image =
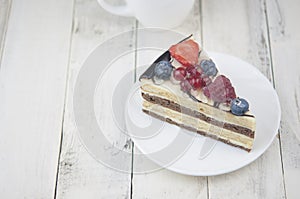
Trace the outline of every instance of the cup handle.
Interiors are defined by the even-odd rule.
[[[97,0],[98,2],[103,8],[104,9],[109,12],[116,15],[125,16],[134,16],[132,11],[129,9],[128,5],[120,6],[113,6],[107,3],[103,0]]]

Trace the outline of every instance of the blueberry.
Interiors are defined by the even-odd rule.
[[[235,115],[241,116],[242,115],[249,110],[249,105],[247,101],[245,99],[241,98],[236,98],[231,101],[231,112]]]
[[[218,71],[215,64],[212,60],[203,60],[202,62],[201,60],[200,66],[202,69],[204,74],[208,76],[214,76],[216,75]]]
[[[166,80],[170,79],[170,78],[173,68],[170,62],[166,61],[161,61],[157,63],[154,70],[154,75],[159,79]]]

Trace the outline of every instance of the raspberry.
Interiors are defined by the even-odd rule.
[[[197,64],[198,60],[199,46],[196,42],[191,39],[184,41],[175,45],[172,45],[169,50],[169,51],[172,57],[173,57],[184,66],[193,66]]]
[[[204,82],[204,86],[207,86],[212,83],[212,82],[211,78],[205,75],[203,75],[202,78]]]
[[[184,80],[180,82],[181,89],[183,92],[187,92],[191,90],[192,88],[192,86],[187,79]]]
[[[200,76],[201,75],[197,70],[197,68],[193,66],[190,66],[186,68],[187,75],[190,77],[191,76]]]
[[[197,88],[202,88],[204,86],[204,82],[200,76],[196,77],[191,77],[187,79],[190,84],[194,90],[199,89]]]
[[[178,68],[173,71],[174,80],[175,79],[179,81],[182,81],[186,76],[187,73],[186,72],[185,68],[181,67]]]
[[[203,87],[203,91],[204,95],[211,99],[215,102],[220,103],[229,103],[232,99],[236,98],[236,96],[234,88],[233,88],[229,79],[223,75],[220,75],[210,84],[204,88]]]

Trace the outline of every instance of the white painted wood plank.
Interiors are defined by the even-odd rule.
[[[282,151],[282,156],[287,198],[299,198],[300,192],[299,188],[300,170],[300,134],[299,130],[300,126],[300,68],[299,69],[300,59],[299,55],[300,51],[300,29],[298,20],[300,16],[299,12],[300,2],[296,0],[275,0],[273,1],[267,0],[267,12],[269,21],[269,25],[273,64],[275,81],[275,86],[280,98],[282,110],[282,120],[280,132]]]
[[[265,15],[264,12],[263,1],[229,0],[208,0],[203,2],[203,31],[204,47],[209,50],[217,51],[234,55],[243,59],[249,62],[255,66],[271,80],[271,72],[268,40]],[[209,198],[284,198],[283,178],[282,174],[279,141],[277,137],[270,148],[261,157],[251,164],[235,172],[219,176],[209,177],[208,181],[209,187]]]
[[[0,64],[1,62],[2,53],[5,39],[5,34],[7,29],[7,25],[9,17],[10,8],[11,2],[10,0],[0,0]]]
[[[115,16],[108,13],[99,6],[96,1],[87,1],[75,0],[74,26],[72,43],[71,60],[69,73],[67,98],[63,130],[63,138],[59,169],[59,175],[57,189],[57,198],[75,199],[84,198],[130,198],[131,174],[119,172],[111,169],[94,160],[81,142],[79,137],[74,118],[72,100],[76,78],[80,70],[83,63],[91,51],[97,46],[113,36],[121,33],[125,31],[135,30],[135,19]],[[111,116],[110,101],[105,100],[101,105],[102,109],[98,109],[102,112],[108,115],[99,121],[104,129],[104,131],[108,133],[112,143],[119,147],[123,147],[129,142],[124,137],[112,134],[120,134],[120,131],[116,128]],[[134,67],[134,56],[122,60],[123,67]],[[127,38],[129,44],[134,48],[134,33],[131,37]],[[131,167],[131,158],[123,163]],[[107,99],[104,93],[100,99]],[[100,64],[99,62],[99,67],[107,67]],[[129,149],[131,152],[130,144]],[[107,89],[111,89],[109,86]]]
[[[143,198],[154,199],[158,198],[162,199],[173,198],[193,198],[198,199],[203,198],[207,198],[207,177],[195,177],[182,175],[163,169],[161,170],[152,172],[144,174],[134,174],[133,179],[132,185],[133,193],[132,198],[137,199]],[[187,36],[193,33],[195,37],[198,41],[201,39],[201,35],[199,6],[199,2],[196,1],[194,8],[190,15],[182,25],[178,27],[173,29],[173,30],[181,33]],[[137,56],[137,66],[140,66],[151,63],[154,59],[154,57],[160,54],[157,52],[153,52],[153,56],[149,55],[152,52],[145,53],[138,51]],[[137,171],[137,168],[143,167],[144,162],[141,162],[133,158],[134,162],[133,169]],[[142,45],[139,43],[145,42],[146,38],[141,38],[138,33],[138,45]],[[138,149],[135,146],[135,153],[139,153]],[[138,72],[137,77],[138,78],[140,74]]]
[[[12,8],[7,33],[5,46],[0,74],[0,144],[0,192],[1,198],[53,198],[55,186],[62,122],[66,77],[68,62],[73,2],[69,0],[64,1],[14,0],[12,4]]]
[[[167,199],[171,198],[176,199],[189,198],[198,199],[207,198],[206,177],[197,177],[187,176],[179,174],[166,170],[154,171],[156,172],[140,175],[138,174],[134,176],[133,181],[134,179],[133,190],[133,198],[142,199],[153,199],[160,198]]]

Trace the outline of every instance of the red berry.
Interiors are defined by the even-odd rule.
[[[195,90],[203,87],[204,85],[204,83],[201,77],[199,76],[197,77],[192,77],[188,78],[188,80],[190,84],[193,88]]]
[[[212,83],[212,81],[210,77],[206,76],[202,76],[203,82],[204,82],[204,86],[206,86]]]
[[[181,81],[185,78],[187,73],[186,72],[185,68],[181,67],[178,68],[173,71],[173,75],[175,80]]]
[[[209,98],[210,98],[210,93],[208,87],[204,87],[202,90],[205,96]]]
[[[188,80],[184,79],[186,80],[181,81],[180,83],[181,89],[183,92],[187,92],[191,90],[192,88],[192,87]]]
[[[192,66],[190,66],[186,68],[186,73],[187,71],[188,76],[195,76],[199,74],[201,74],[197,71],[196,67]]]
[[[232,87],[228,87],[226,91],[226,99],[227,99],[226,101],[228,104],[231,100],[236,98],[237,97],[235,91],[233,87],[231,86]]]
[[[170,47],[169,51],[172,57],[173,57],[184,66],[192,66],[196,65],[198,61],[199,45],[193,40],[191,39],[189,39],[184,41]]]
[[[223,75],[220,75],[210,84],[204,88],[203,87],[203,91],[204,95],[216,102],[219,103],[227,103],[231,101],[232,99],[236,98],[236,96],[234,88],[233,88],[229,79]]]

